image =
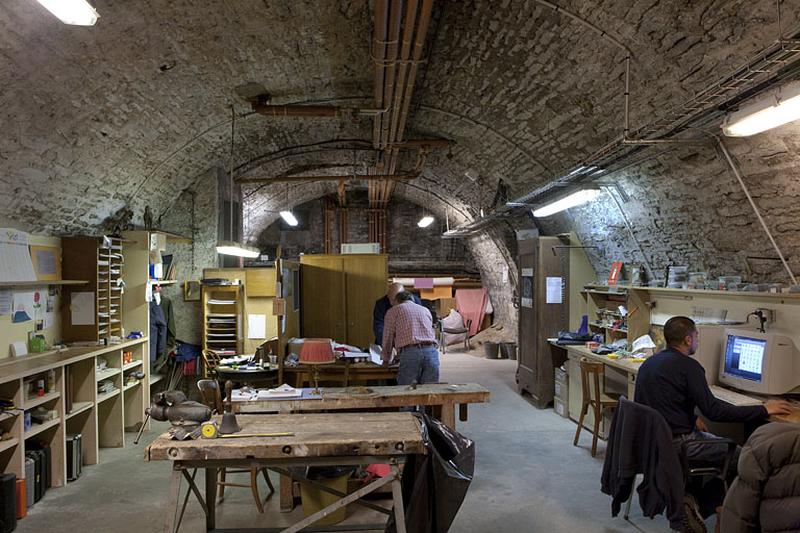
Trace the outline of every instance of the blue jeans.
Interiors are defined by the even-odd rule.
[[[415,382],[419,384],[430,383],[437,383],[439,380],[439,365],[438,348],[434,346],[420,348],[418,347],[406,347],[401,350],[399,354],[399,369],[397,379],[398,385],[408,385]]]

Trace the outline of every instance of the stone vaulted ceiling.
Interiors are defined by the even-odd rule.
[[[267,118],[251,114],[233,88],[249,80],[264,85],[276,103],[323,103],[370,106],[372,98],[372,3],[354,0],[196,2],[169,0],[92,0],[101,17],[95,28],[65,27],[32,0],[5,0],[0,6],[0,124],[0,221],[27,229],[56,233],[93,231],[116,210],[128,205],[139,223],[146,204],[158,215],[211,168],[229,166],[231,104],[237,114],[233,165],[240,176],[268,176],[284,173],[347,173],[370,164],[372,152],[334,149],[329,140],[370,138],[370,119],[358,123],[320,118]],[[498,178],[508,182],[514,195],[548,181],[621,133],[624,52],[584,26],[531,0],[437,1],[406,135],[444,137],[455,141],[452,151],[440,150],[429,157],[423,178],[398,188],[397,194],[465,220],[491,201]],[[560,6],[607,32],[633,51],[631,122],[639,126],[684,100],[776,39],[778,29],[772,0],[650,0],[637,2],[558,0]],[[333,190],[331,182],[245,188],[245,223],[252,235],[274,219],[274,209],[287,201],[298,204]],[[800,12],[800,2],[783,2],[783,25],[792,28]],[[464,171],[476,169],[481,179],[465,185]]]

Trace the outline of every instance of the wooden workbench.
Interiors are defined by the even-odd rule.
[[[418,385],[414,388],[402,385],[393,386],[322,388],[322,399],[302,399],[235,401],[232,406],[236,412],[246,413],[265,412],[277,412],[281,413],[367,409],[396,409],[401,407],[424,406],[434,406],[434,415],[449,427],[455,430],[456,416],[456,405],[460,406],[460,417],[463,422],[467,420],[467,405],[471,403],[487,403],[491,392],[480,384],[469,383],[467,384],[428,384]]]
[[[319,369],[319,382],[328,382],[333,381],[342,383],[345,387],[356,384],[367,384],[371,381],[381,381],[396,380],[400,365],[383,366],[368,362],[354,363],[346,359],[327,365],[322,365]],[[301,387],[307,384],[313,385],[313,369],[306,365],[301,365],[294,367],[282,367],[279,372],[279,382],[287,382],[297,387]]]
[[[164,532],[176,532],[180,526],[188,497],[188,492],[179,513],[180,485],[182,476],[206,513],[206,531],[216,530],[216,501],[217,475],[220,468],[238,467],[251,468],[269,468],[289,476],[288,466],[303,466],[356,465],[372,463],[390,463],[392,471],[390,475],[379,479],[286,529],[258,529],[263,532],[272,531],[295,533],[312,524],[337,508],[350,503],[355,503],[363,496],[391,482],[393,497],[393,512],[399,533],[405,533],[404,511],[398,466],[409,455],[427,453],[419,421],[410,413],[337,413],[339,414],[241,415],[237,416],[242,434],[257,433],[293,432],[293,436],[271,437],[223,438],[182,441],[171,440],[168,434],[161,435],[146,448],[145,461],[169,460],[173,463],[170,493],[170,504],[166,511]],[[194,482],[194,475],[188,470],[205,468],[205,496],[203,497]],[[383,509],[384,514],[391,514],[389,510]]]

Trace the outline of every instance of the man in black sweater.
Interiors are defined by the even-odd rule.
[[[762,420],[773,414],[789,414],[791,404],[782,400],[768,400],[763,405],[751,406],[734,406],[715,398],[708,386],[703,368],[698,361],[692,358],[698,346],[698,332],[693,321],[686,317],[673,317],[665,323],[664,332],[667,348],[646,360],[640,368],[636,379],[635,402],[647,405],[660,413],[672,429],[674,446],[679,450],[684,440],[703,440],[715,437],[695,413],[695,408],[710,420],[720,422],[746,422]],[[687,458],[690,464],[722,464],[727,452],[727,446],[713,443],[688,445]],[[727,478],[731,480],[735,477],[739,449],[729,467]]]
[[[646,360],[639,369],[636,382],[635,401],[649,406],[660,412],[672,429],[674,440],[681,441],[690,438],[699,439],[712,437],[704,423],[695,415],[695,407],[708,419],[719,422],[746,422],[762,420],[773,414],[789,414],[791,404],[782,400],[769,400],[758,406],[734,406],[715,398],[708,386],[703,368],[698,361],[689,356],[695,353],[698,343],[698,333],[693,321],[686,317],[673,317],[665,323],[664,332],[667,348]]]

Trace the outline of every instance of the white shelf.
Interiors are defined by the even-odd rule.
[[[97,397],[97,403],[98,405],[103,402],[107,400],[120,394],[121,390],[117,389],[112,392],[105,394],[98,394]]]
[[[126,391],[135,387],[138,385],[140,385],[141,381],[137,381],[137,382],[131,384],[127,384],[123,386],[123,391]]]
[[[122,370],[119,368],[107,368],[101,371],[97,371],[96,376],[96,381],[100,381],[120,374]]]
[[[56,391],[45,394],[41,397],[27,398],[25,399],[23,408],[26,410],[31,409],[38,406],[60,397],[60,392]]]
[[[130,363],[126,364],[123,365],[122,370],[125,371],[135,368],[142,365],[142,361],[140,360],[135,360]]]
[[[157,383],[165,378],[165,375],[157,374],[151,374],[149,383],[151,386]]]
[[[151,283],[158,285],[169,285],[174,284],[178,282],[178,280],[166,280],[150,279]]]
[[[11,439],[0,441],[0,453],[12,448],[18,444],[19,442],[17,438],[11,438]]]
[[[76,415],[91,409],[95,403],[92,402],[74,402],[72,412],[66,413],[65,418],[69,419]]]
[[[0,282],[0,287],[15,287],[34,286],[57,285],[80,285],[87,284],[89,281],[77,280],[53,280],[49,281],[30,281],[8,282]]]
[[[20,413],[15,410],[14,411],[14,412],[9,411],[7,412],[0,412],[0,422],[2,422],[6,420],[14,418],[20,414]]]
[[[50,428],[57,426],[60,422],[59,417],[41,424],[33,424],[31,428],[24,433],[24,438],[27,439],[36,435]]]

